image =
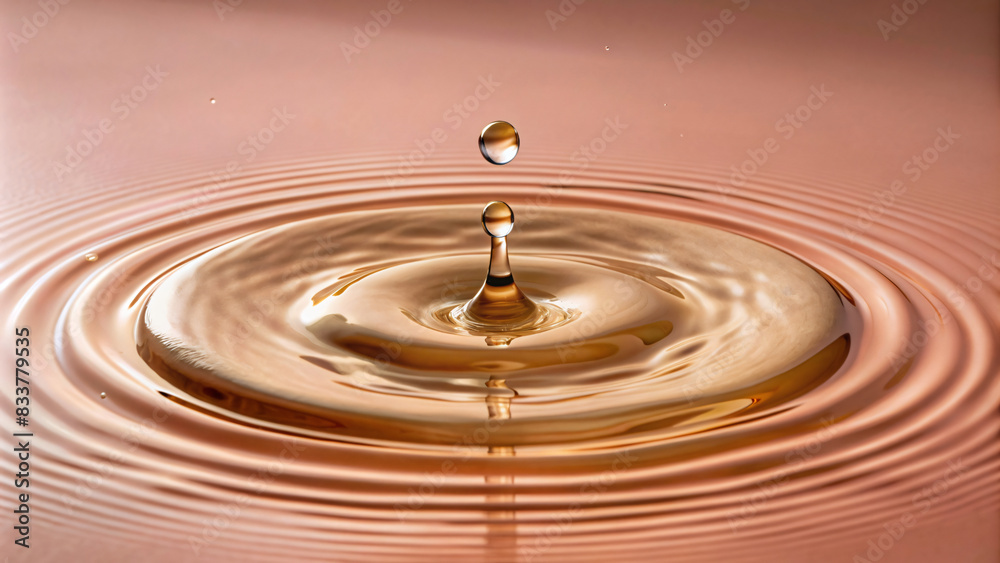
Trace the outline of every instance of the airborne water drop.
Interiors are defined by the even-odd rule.
[[[479,144],[482,155],[492,164],[501,165],[509,163],[517,154],[519,147],[519,136],[516,130],[510,123],[503,121],[494,121],[487,125],[480,133]]]

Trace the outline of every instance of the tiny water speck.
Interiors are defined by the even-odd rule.
[[[98,254],[94,253],[86,253],[84,257],[86,261],[92,262],[97,261],[99,257]]]
[[[103,391],[100,395],[101,399],[105,399],[107,398],[107,394],[104,392]]]
[[[488,124],[481,132],[479,142],[481,153],[490,163],[499,165],[508,164],[516,155],[519,148],[519,136],[516,130],[510,123],[503,121],[495,121]]]
[[[216,102],[215,98],[211,98],[210,101],[211,104],[215,104]]]
[[[608,51],[610,50],[610,47],[609,46],[605,46],[605,50]]]

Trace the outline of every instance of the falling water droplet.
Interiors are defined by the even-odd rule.
[[[98,260],[98,254],[94,253],[86,253],[84,257],[86,261],[93,262]]]
[[[103,392],[100,395],[101,399],[106,399],[107,397],[107,393]]]
[[[210,101],[211,104],[215,104],[216,103],[216,99],[215,98],[211,98]]]
[[[519,146],[519,136],[516,130],[510,123],[503,121],[495,121],[485,126],[480,135],[479,144],[483,157],[492,164],[502,165],[508,163],[516,156]]]

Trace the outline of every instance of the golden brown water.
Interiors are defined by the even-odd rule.
[[[220,17],[211,3],[69,3],[25,45],[4,52],[2,298],[6,330],[31,329],[32,549],[13,548],[10,518],[1,554],[13,561],[858,561],[996,561],[1000,552],[1000,380],[1000,234],[998,230],[997,5],[972,1],[925,3],[885,40],[876,22],[892,18],[892,6],[854,1],[802,6],[776,2],[603,4],[595,0],[561,10],[557,4],[406,3],[368,44],[354,36],[389,5],[247,2]],[[509,204],[517,219],[504,241],[515,285],[543,314],[497,323],[495,312],[465,313],[488,277],[496,238],[482,231],[482,206],[498,199]],[[483,162],[475,144],[484,123],[499,117],[517,125],[518,156],[503,167]],[[736,14],[680,71],[672,54],[692,52],[724,8]],[[24,1],[3,11],[4,31],[18,32],[40,5]],[[79,164],[66,153],[86,144],[106,117],[114,126]],[[17,429],[10,390],[2,411],[7,432]],[[124,95],[135,103],[126,117],[110,108]],[[5,507],[16,507],[15,487],[0,487]],[[6,454],[0,465],[12,477],[17,459]]]
[[[538,213],[530,225],[511,235],[520,250],[509,265],[495,244],[487,257],[475,207],[465,206],[409,207],[403,221],[397,211],[356,212],[294,222],[225,244],[176,269],[151,292],[137,330],[141,355],[168,382],[209,404],[289,430],[371,444],[393,442],[397,448],[449,447],[487,422],[492,379],[500,379],[517,394],[509,406],[510,417],[481,446],[540,446],[538,454],[640,444],[736,423],[775,409],[822,383],[847,361],[851,339],[859,340],[857,314],[825,279],[798,260],[758,242],[693,224],[605,210],[553,209]],[[292,275],[314,250],[321,235],[350,250],[324,258],[310,274]],[[234,339],[250,318],[260,328]],[[524,294],[511,280],[514,269]]]
[[[995,348],[985,324],[997,314],[973,305],[996,292],[988,279],[959,306],[928,288],[943,271],[894,252],[880,256],[824,241],[822,220],[804,211],[784,211],[779,222],[743,198],[722,200],[689,185],[691,174],[636,163],[603,169],[559,190],[558,204],[538,207],[535,197],[554,173],[543,161],[524,160],[530,173],[503,190],[518,219],[507,238],[510,267],[519,289],[538,306],[566,313],[559,321],[512,331],[471,327],[452,316],[480,291],[490,265],[489,239],[481,226],[482,203],[498,190],[471,182],[450,190],[463,173],[459,158],[444,165],[453,170],[399,190],[391,206],[373,199],[381,190],[363,187],[384,169],[376,162],[351,165],[353,180],[324,162],[300,162],[267,188],[250,179],[253,198],[188,225],[165,214],[132,219],[131,235],[91,246],[97,260],[71,253],[29,292],[51,296],[18,309],[34,318],[33,332],[63,334],[50,361],[41,350],[46,410],[34,419],[46,426],[87,413],[88,427],[125,436],[126,459],[98,458],[115,481],[185,475],[183,483],[66,489],[59,519],[73,522],[118,491],[141,490],[181,512],[240,509],[239,518],[218,513],[169,532],[142,500],[119,509],[178,542],[167,551],[185,554],[235,552],[239,530],[281,510],[292,529],[319,528],[318,536],[296,545],[301,558],[324,558],[331,537],[373,560],[408,560],[413,554],[368,538],[374,533],[435,554],[419,529],[445,529],[460,554],[501,560],[592,558],[576,550],[596,539],[623,550],[616,533],[689,547],[688,560],[716,541],[760,541],[757,552],[768,552],[771,533],[799,528],[786,514],[815,519],[813,533],[824,534],[826,517],[846,521],[845,536],[867,540],[868,528],[922,507],[909,508],[928,476],[949,471],[948,460],[976,467],[992,458]],[[932,508],[989,502],[990,471],[963,468],[960,481],[950,472],[949,495],[931,493]],[[880,484],[885,470],[904,494],[862,492],[838,501],[836,490]],[[79,425],[61,457],[96,446]],[[895,461],[933,436],[935,456]],[[939,214],[941,229],[960,228]],[[885,440],[905,449],[890,455]],[[170,197],[173,179],[158,197]]]

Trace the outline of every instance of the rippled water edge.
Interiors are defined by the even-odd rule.
[[[375,158],[336,165],[307,161],[254,171],[211,197],[201,171],[167,176],[108,196],[8,211],[25,227],[5,252],[5,299],[17,300],[7,324],[30,323],[40,352],[39,429],[53,444],[45,464],[55,477],[39,495],[40,521],[75,535],[100,531],[127,545],[130,536],[170,549],[180,545],[225,557],[280,558],[279,538],[296,537],[296,555],[320,560],[333,550],[375,560],[405,560],[422,547],[439,546],[444,532],[456,557],[504,559],[522,549],[538,549],[548,527],[569,515],[571,522],[544,551],[545,560],[575,560],[615,556],[649,560],[651,549],[668,550],[681,560],[712,560],[717,553],[766,554],[778,537],[784,549],[857,544],[857,555],[890,523],[911,512],[920,526],[997,512],[998,278],[989,273],[998,249],[994,210],[920,199],[915,193],[852,242],[844,227],[858,224],[854,200],[867,201],[875,187],[822,183],[803,178],[776,177],[724,194],[725,173],[628,162],[594,166],[559,189],[560,164],[525,159],[522,172],[499,181],[455,159],[428,165],[391,193],[383,175],[394,164]],[[752,427],[723,429],[729,447],[700,451],[696,442],[673,445],[692,453],[669,461],[639,448],[611,455],[546,460],[526,470],[510,459],[428,455],[302,440],[232,424],[162,398],[134,351],[135,300],[164,272],[204,250],[269,225],[308,215],[325,205],[341,210],[456,201],[443,185],[483,184],[461,195],[476,204],[501,189],[521,205],[624,205],[726,228],[800,256],[853,296],[872,337],[860,342],[851,368],[786,412]],[[241,511],[220,530],[208,520],[235,502]],[[851,413],[833,422],[823,420],[830,409]],[[948,488],[939,494],[932,488],[942,478]],[[77,483],[92,474],[97,487]]]

